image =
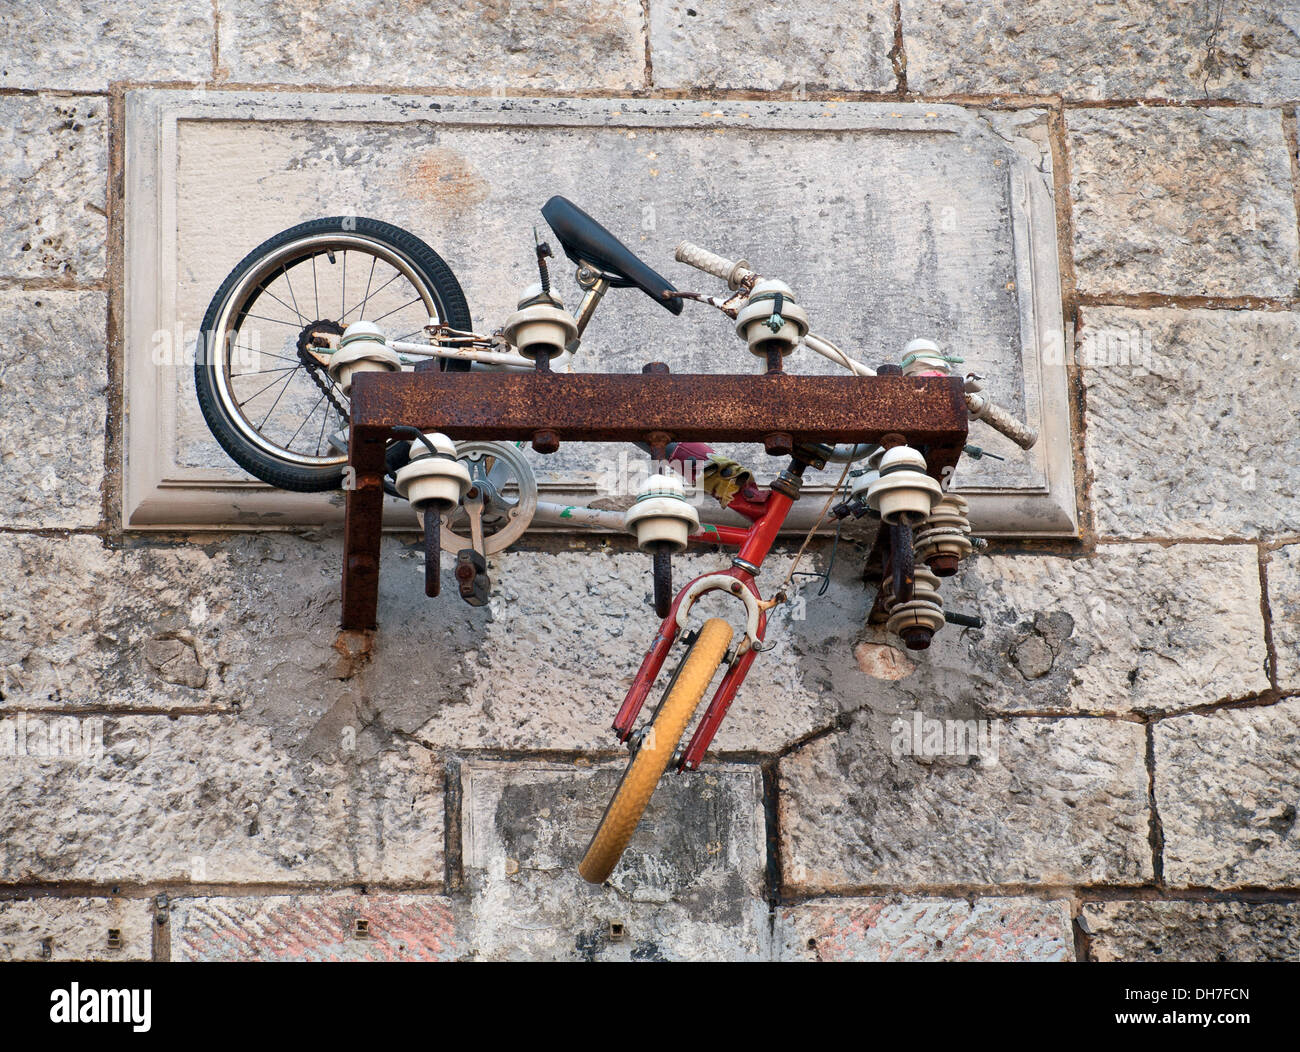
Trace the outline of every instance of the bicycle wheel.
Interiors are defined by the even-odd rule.
[[[722,661],[733,634],[730,625],[719,617],[705,622],[652,720],[641,744],[632,757],[578,868],[583,879],[592,884],[603,883],[620,859],[710,682]]]
[[[359,217],[331,217],[307,221],[273,236],[248,254],[223,282],[205,313],[196,354],[195,381],[201,410],[216,440],[238,465],[262,481],[283,489],[307,492],[340,488],[347,456],[339,441],[329,440],[347,427],[349,403],[308,344],[311,332],[338,333],[357,320],[376,321],[394,341],[417,337],[431,318],[465,330],[471,325],[464,295],[451,269],[433,250],[409,232],[380,221]],[[442,361],[445,368],[466,369],[470,363]]]

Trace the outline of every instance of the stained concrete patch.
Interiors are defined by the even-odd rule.
[[[484,959],[751,959],[766,956],[768,944],[767,905],[762,893],[766,859],[761,777],[756,766],[715,764],[688,775],[666,775],[621,862],[603,887],[588,886],[575,871],[625,765],[473,760],[462,766],[464,861],[477,957]]]

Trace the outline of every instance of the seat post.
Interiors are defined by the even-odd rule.
[[[577,283],[585,290],[583,298],[575,315],[578,334],[567,349],[571,351],[575,350],[587,325],[604,295],[610,286],[607,278],[598,271],[583,265],[577,272]]]

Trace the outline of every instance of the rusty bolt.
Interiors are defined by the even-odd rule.
[[[908,650],[919,650],[926,649],[930,646],[934,631],[924,626],[912,626],[900,630],[900,636]]]
[[[950,577],[956,575],[958,568],[958,556],[951,554],[937,554],[926,560],[927,564],[936,577]]]
[[[534,431],[532,439],[532,446],[537,453],[548,454],[556,452],[560,444],[560,438],[554,430],[546,429]]]
[[[646,441],[650,448],[653,459],[657,462],[667,461],[667,446],[672,437],[666,432],[657,430],[647,433]]]
[[[891,432],[882,436],[879,443],[884,449],[889,449],[907,444],[907,438],[903,435],[895,432]]]
[[[792,435],[784,432],[774,432],[765,435],[763,440],[766,453],[771,456],[790,456],[793,452],[794,444]]]

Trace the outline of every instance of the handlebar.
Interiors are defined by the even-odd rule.
[[[735,290],[745,283],[759,276],[749,268],[747,260],[730,261],[710,251],[685,240],[676,246],[675,259],[727,282],[730,289]]]
[[[965,396],[968,409],[972,418],[981,420],[1025,450],[1031,449],[1037,443],[1038,433],[1035,428],[1019,420],[1003,407],[993,402],[981,393],[967,392]]]
[[[757,280],[759,275],[751,269],[747,260],[732,261],[688,241],[682,241],[676,246],[675,259],[725,281],[731,290],[736,290]],[[993,402],[980,392],[968,390],[965,397],[968,410],[973,418],[982,420],[1026,451],[1037,443],[1038,433],[1036,429],[1019,420],[1003,407]],[[832,344],[808,333],[804,341],[807,346],[860,375],[873,375],[874,371],[851,359]],[[857,459],[846,449],[838,451],[846,459]]]

